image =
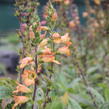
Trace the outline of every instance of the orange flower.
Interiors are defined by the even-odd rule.
[[[87,12],[83,12],[83,17],[88,17],[89,13]]]
[[[54,21],[56,21],[58,17],[57,12],[54,12],[51,19]]]
[[[52,53],[50,48],[45,48],[42,52],[41,56],[40,54],[39,57],[43,62],[53,62],[57,64],[61,64],[59,62],[55,60],[55,57],[53,51]]]
[[[27,102],[29,99],[28,97],[24,96],[14,96],[14,99],[15,103],[12,108],[13,109],[15,109],[19,104],[23,104]]]
[[[55,43],[61,43],[61,35],[60,37],[59,33],[54,33],[52,36],[54,44]]]
[[[27,79],[23,79],[25,80],[23,81],[26,86],[29,86],[34,84],[35,82],[35,80],[34,79],[30,79],[26,78]]]
[[[47,62],[53,62],[54,59],[55,61],[55,57],[52,55],[40,55],[40,58],[42,58],[42,61]]]
[[[62,44],[63,43],[64,43],[68,46],[70,46],[72,43],[70,40],[69,34],[67,32],[65,35],[61,37]]]
[[[65,34],[65,35],[61,37],[62,42],[65,43],[70,41],[70,38],[68,33]]]
[[[58,51],[59,53],[64,54],[68,56],[72,55],[71,54],[71,53],[68,47],[66,46],[59,48]]]
[[[30,31],[29,34],[29,38],[34,39],[35,37],[35,33],[32,31]]]
[[[27,58],[22,58],[24,59],[20,60],[20,66],[18,66],[22,69],[29,64],[32,64],[33,62],[33,61],[32,57],[25,57]]]
[[[21,84],[17,83],[19,85],[17,86],[15,91],[12,92],[15,93],[19,93],[20,92],[27,93],[31,92],[31,90],[25,86]]]
[[[68,47],[72,45],[72,43],[73,42],[69,41],[67,42],[66,43],[66,44]]]
[[[74,21],[73,20],[69,22],[69,26],[70,28],[74,28],[76,25]]]
[[[39,26],[36,31],[48,31],[50,29],[46,26]]]
[[[71,4],[70,3],[70,0],[64,0],[64,4],[67,5]]]
[[[46,46],[48,42],[48,39],[45,39],[41,41],[39,45],[39,48],[42,48]]]
[[[46,35],[46,32],[40,35],[41,40],[42,39],[44,39]]]
[[[43,51],[42,50],[43,55],[50,55],[48,54],[52,55],[50,54],[54,55],[54,54],[51,50],[50,48],[45,47]]]
[[[55,61],[55,56],[51,55],[40,55],[40,59],[41,58],[43,62],[53,62],[57,64],[60,64],[60,61],[59,63],[56,59]]]
[[[22,73],[22,78],[25,85],[28,86],[33,85],[35,81],[36,75],[35,71],[31,70],[24,70],[23,75]]]
[[[100,0],[94,0],[94,2],[96,5],[100,5],[101,4]]]

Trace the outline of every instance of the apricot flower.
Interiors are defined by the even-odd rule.
[[[47,45],[48,41],[48,39],[45,39],[41,41],[38,47],[41,48],[45,47]]]
[[[40,26],[35,30],[38,31],[48,31],[50,29],[46,26]]]
[[[64,54],[68,56],[72,55],[71,54],[71,53],[68,47],[66,46],[59,48],[58,51],[60,54]]]
[[[55,43],[61,43],[61,35],[60,37],[59,33],[54,33],[52,36],[54,44]]]
[[[72,45],[72,43],[73,42],[69,41],[65,43],[67,45],[65,46],[69,46],[68,47]]]
[[[56,21],[58,17],[57,12],[54,12],[51,19],[54,21]]]
[[[40,35],[40,39],[44,39],[46,35],[46,32]]]
[[[71,4],[70,3],[70,0],[64,0],[64,4],[67,5]]]
[[[15,91],[12,92],[15,93],[19,93],[20,92],[27,93],[31,92],[31,90],[25,86],[21,84],[17,83],[19,85],[17,86]]]
[[[76,24],[73,20],[69,22],[69,27],[72,28],[76,27]]]
[[[72,43],[70,40],[69,34],[67,33],[63,36],[61,36],[61,40],[63,44],[64,43],[68,46],[70,46]]]
[[[24,59],[20,60],[20,66],[18,66],[22,69],[26,66],[33,63],[33,61],[32,57],[25,57],[27,58],[22,58]]]
[[[100,3],[100,0],[94,0],[94,2],[96,5],[100,5],[101,1]]]
[[[90,14],[88,12],[83,12],[83,17],[86,17]]]
[[[68,33],[65,34],[65,35],[61,37],[62,42],[65,43],[71,40],[70,39],[70,38]]]
[[[36,75],[35,71],[31,70],[24,70],[23,74],[22,75],[23,83],[27,86],[33,85],[35,81]]]
[[[23,104],[27,102],[29,99],[28,97],[24,96],[14,96],[14,99],[15,103],[12,108],[13,109],[15,109],[19,104]]]
[[[30,39],[34,39],[35,37],[35,33],[32,31],[29,32],[29,37]]]
[[[40,54],[39,57],[43,62],[53,62],[57,64],[61,64],[56,60],[55,61],[55,57],[53,51],[52,53],[50,48],[45,48],[42,52],[41,56]]]

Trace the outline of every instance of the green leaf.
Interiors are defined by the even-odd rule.
[[[109,102],[107,102],[103,104],[100,108],[101,109],[109,109]]]
[[[106,101],[109,101],[109,89],[107,88],[104,90],[104,94]]]
[[[42,100],[44,97],[44,93],[42,89],[40,88],[37,89],[36,98],[38,100]]]
[[[67,106],[70,108],[67,109],[82,109],[78,102],[76,101],[72,98],[70,98],[70,104],[69,105],[71,106]]]
[[[12,89],[9,88],[4,86],[0,86],[0,99],[8,98],[12,96]]]
[[[46,108],[47,109],[64,109],[64,107],[62,103],[59,99],[55,99],[53,102],[48,104]]]
[[[93,96],[96,103],[98,103],[98,106],[102,106],[100,105],[104,104],[104,102],[105,102],[103,97],[98,91],[91,87],[88,87],[87,90],[91,92]]]

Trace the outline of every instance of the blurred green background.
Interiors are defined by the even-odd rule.
[[[5,32],[6,34],[6,32],[15,31],[18,27],[19,29],[19,24],[17,19],[14,15],[15,11],[13,3],[14,4],[12,1],[14,0],[0,0],[0,33],[3,32],[1,33]],[[82,13],[85,9],[85,7],[84,0],[75,0],[75,1],[78,6],[79,12],[81,19],[80,18],[82,25],[84,23],[84,19],[82,17]],[[41,6],[42,8],[43,6],[46,2],[48,0],[40,0]],[[41,11],[41,8],[38,10]]]

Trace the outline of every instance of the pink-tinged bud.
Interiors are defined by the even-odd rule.
[[[81,23],[79,22],[81,21],[77,20],[76,19],[75,24],[79,25]]]
[[[45,25],[46,23],[46,21],[44,20],[40,22],[41,25]]]
[[[45,12],[43,15],[43,18],[47,18],[48,16],[47,12],[46,14]]]
[[[43,39],[44,39],[46,35],[46,31],[45,33],[40,35],[40,38]]]
[[[26,28],[27,28],[27,24],[25,23],[21,23],[20,26],[20,30],[22,33],[25,32]]]
[[[78,16],[77,13],[72,13],[72,17],[74,18]]]
[[[88,12],[84,12],[83,15],[83,17],[88,17],[89,13],[88,15]]]
[[[95,14],[96,13],[94,9],[91,9],[90,12],[91,14]]]
[[[54,21],[56,21],[58,17],[57,12],[54,12],[51,19]]]
[[[64,0],[64,4],[67,5],[71,4],[70,3],[70,0]]]
[[[69,26],[70,28],[74,28],[76,25],[74,21],[73,20],[69,22]]]
[[[99,24],[96,22],[94,22],[93,25],[95,27],[99,27]]]
[[[30,31],[29,34],[30,39],[34,39],[35,37],[35,33],[32,31]]]
[[[24,12],[20,14],[22,15],[20,16],[28,16],[30,14],[26,12]]]
[[[61,37],[59,33],[53,33],[52,37],[55,38]]]
[[[79,20],[80,19],[77,15],[75,18],[75,20]]]

